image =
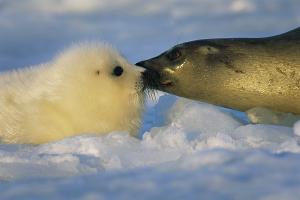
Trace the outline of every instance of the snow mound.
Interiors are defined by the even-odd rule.
[[[186,155],[175,161],[166,163],[154,168],[139,168],[134,170],[124,171],[112,171],[93,175],[79,176],[67,179],[46,179],[24,180],[12,183],[0,183],[0,187],[1,199],[12,199],[16,200],[33,199],[80,199],[84,200],[97,199],[183,199],[242,199],[246,200],[259,199],[267,199],[278,200],[282,199],[297,200],[300,194],[300,175],[296,172],[300,165],[300,155],[287,153],[274,155],[269,153],[259,151],[239,152],[215,149],[199,152],[192,155]]]
[[[157,120],[152,120],[148,117],[148,126],[160,122],[161,126],[152,128],[143,135],[141,140],[130,136],[126,133],[118,132],[112,133],[98,137],[91,134],[85,134],[55,142],[37,146],[23,145],[0,145],[0,176],[1,180],[11,180],[25,178],[66,177],[87,174],[103,173],[109,171],[127,170],[139,168],[159,166],[166,163],[173,162],[177,163],[186,156],[196,154],[203,156],[201,153],[211,149],[224,149],[235,151],[264,150],[275,154],[285,152],[300,153],[300,138],[296,133],[298,131],[297,124],[295,126],[295,134],[292,128],[280,126],[268,125],[244,125],[241,121],[219,107],[207,104],[184,99],[178,99],[167,95],[160,98],[158,103],[148,109],[153,111],[151,117]],[[156,109],[162,111],[161,107],[167,113],[155,112]]]

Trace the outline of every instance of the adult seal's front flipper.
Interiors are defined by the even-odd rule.
[[[293,126],[296,121],[300,120],[300,115],[296,115],[291,113],[285,113],[271,110],[267,108],[260,107],[256,107],[246,111],[246,113],[251,123],[258,124],[270,124],[288,126]]]

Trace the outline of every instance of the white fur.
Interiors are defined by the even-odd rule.
[[[135,66],[130,64],[115,50],[108,45],[100,44],[82,43],[74,46],[58,55],[53,61],[49,63],[0,74],[0,138],[1,142],[10,143],[29,143],[38,144],[58,140],[70,136],[86,133],[104,134],[113,131],[127,131],[134,135],[137,131],[143,107],[143,96],[140,88],[141,82],[141,71]],[[123,74],[118,77],[112,74],[114,67],[118,65],[122,66],[124,70]]]

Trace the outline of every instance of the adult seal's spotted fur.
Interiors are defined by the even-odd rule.
[[[138,63],[136,64],[148,69],[148,73],[155,79],[157,84],[152,84],[155,88],[184,97],[203,101],[243,111],[247,111],[251,121],[256,123],[291,124],[298,118],[292,114],[285,115],[281,112],[288,113],[300,114],[300,28],[298,28],[283,34],[270,37],[258,38],[241,38],[219,39],[211,39],[192,41],[177,45],[156,57]],[[268,118],[264,117],[267,113]]]

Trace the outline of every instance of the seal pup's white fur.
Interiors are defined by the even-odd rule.
[[[0,74],[0,141],[6,143],[26,143],[39,144],[58,140],[70,136],[86,133],[104,134],[113,131],[127,131],[134,135],[136,134],[139,127],[139,123],[143,108],[143,95],[142,88],[143,86],[141,70],[137,67],[128,63],[117,51],[108,45],[100,43],[95,44],[89,43],[82,43],[73,46],[60,54],[51,62],[37,66],[34,66]],[[124,71],[120,76],[114,75],[114,70],[116,66],[122,67]]]

